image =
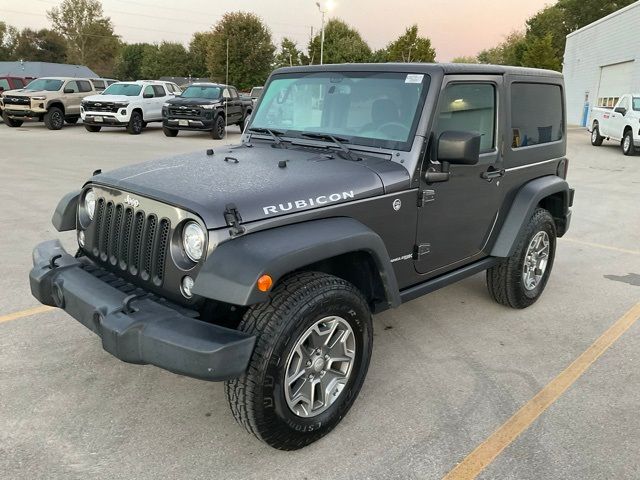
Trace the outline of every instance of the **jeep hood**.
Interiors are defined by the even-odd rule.
[[[244,223],[366,198],[409,188],[410,176],[404,167],[385,158],[368,157],[361,161],[341,159],[333,150],[302,148],[275,148],[263,142],[255,142],[255,146],[228,146],[216,149],[214,155],[208,155],[203,151],[125,167],[93,176],[91,182],[135,194],[148,197],[186,209],[201,217],[209,229],[227,226],[223,215],[228,204],[235,204]],[[280,168],[279,161],[284,161],[286,166]]]

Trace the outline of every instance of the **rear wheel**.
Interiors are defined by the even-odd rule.
[[[15,128],[18,127],[22,126],[23,122],[22,120],[18,120],[10,118],[6,113],[7,112],[3,112],[2,115],[3,122],[9,127]]]
[[[513,254],[498,265],[487,270],[486,278],[489,292],[495,301],[504,305],[520,309],[532,305],[541,295],[544,290],[552,269],[555,254],[556,242],[556,230],[553,218],[547,210],[538,207],[534,212],[523,232]]]
[[[85,124],[84,126],[87,131],[92,132],[98,132],[100,131],[102,127],[98,125],[93,125]]]
[[[635,154],[635,150],[633,137],[633,133],[631,129],[628,129],[623,136],[622,145],[623,154],[627,156],[631,156]]]
[[[594,146],[601,146],[603,142],[604,138],[600,134],[599,130],[599,126],[597,122],[594,122],[592,129],[591,136],[591,144]]]
[[[170,137],[176,137],[178,134],[178,130],[176,129],[172,129],[165,127],[163,127],[163,132],[165,136]]]
[[[144,127],[144,123],[143,118],[141,113],[137,111],[133,111],[131,115],[130,120],[126,128],[128,133],[133,135],[137,135],[141,133]]]
[[[225,391],[233,414],[237,421],[258,438],[273,447],[283,450],[295,450],[314,442],[330,432],[346,414],[354,402],[363,384],[371,357],[373,334],[372,320],[368,304],[357,288],[347,281],[324,273],[308,272],[293,275],[280,282],[273,291],[268,302],[249,308],[238,328],[256,336],[256,344],[247,370],[241,377],[225,382]]]
[[[213,128],[211,133],[212,138],[218,140],[223,138],[225,133],[226,125],[225,120],[222,115],[218,115],[215,120]]]
[[[58,107],[51,107],[48,111],[44,116],[44,122],[47,129],[52,130],[59,130],[63,128],[64,122],[64,115],[62,110]]]

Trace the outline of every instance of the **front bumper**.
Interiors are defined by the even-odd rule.
[[[10,118],[23,119],[38,119],[47,113],[46,109],[34,108],[17,108],[16,106],[4,105],[4,111]]]
[[[105,350],[126,363],[151,364],[175,373],[210,381],[220,381],[237,377],[245,371],[255,343],[255,337],[239,331],[204,322],[188,316],[164,304],[143,296],[136,298],[105,282],[84,268],[90,262],[85,259],[77,259],[67,253],[57,239],[39,244],[33,251],[34,266],[29,275],[32,294],[43,304],[61,308],[100,337]]]
[[[182,130],[201,130],[205,131],[212,130],[214,125],[214,120],[201,117],[189,118],[169,118],[165,117],[163,120],[163,126],[168,128]]]
[[[105,113],[99,112],[83,112],[81,116],[83,123],[92,125],[107,126],[119,126],[123,127],[128,125],[129,121],[129,117],[117,114],[104,112]]]

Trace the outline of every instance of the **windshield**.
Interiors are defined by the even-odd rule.
[[[640,111],[640,97],[634,97],[633,100],[633,110],[636,111]]]
[[[205,86],[196,86],[192,85],[185,89],[181,96],[183,98],[202,98],[212,100],[219,99],[221,90],[219,87]]]
[[[253,87],[250,93],[250,97],[254,98],[258,98],[262,93],[263,91],[263,87]]]
[[[137,84],[123,83],[114,83],[105,89],[102,94],[105,95],[114,95],[135,96],[139,96],[142,86]]]
[[[253,118],[250,128],[266,128],[285,132],[287,136],[299,136],[309,132],[335,135],[350,143],[386,148],[409,150],[411,137],[415,132],[429,81],[428,75],[411,73],[365,72],[317,72],[285,74],[273,77],[263,94],[260,105]]]
[[[26,89],[31,90],[38,91],[42,90],[49,91],[58,91],[62,87],[63,81],[54,79],[38,79],[31,82],[27,85]]]

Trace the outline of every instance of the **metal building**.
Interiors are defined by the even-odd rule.
[[[15,61],[6,61],[0,62],[0,76],[10,76],[34,78],[45,77],[64,77],[87,78],[100,78],[97,74],[87,67],[82,65],[64,64],[45,62]]]
[[[568,35],[565,48],[563,72],[565,77],[567,105],[567,120],[569,124],[586,126],[589,110],[596,106],[613,106],[622,94],[640,91],[640,0]]]

